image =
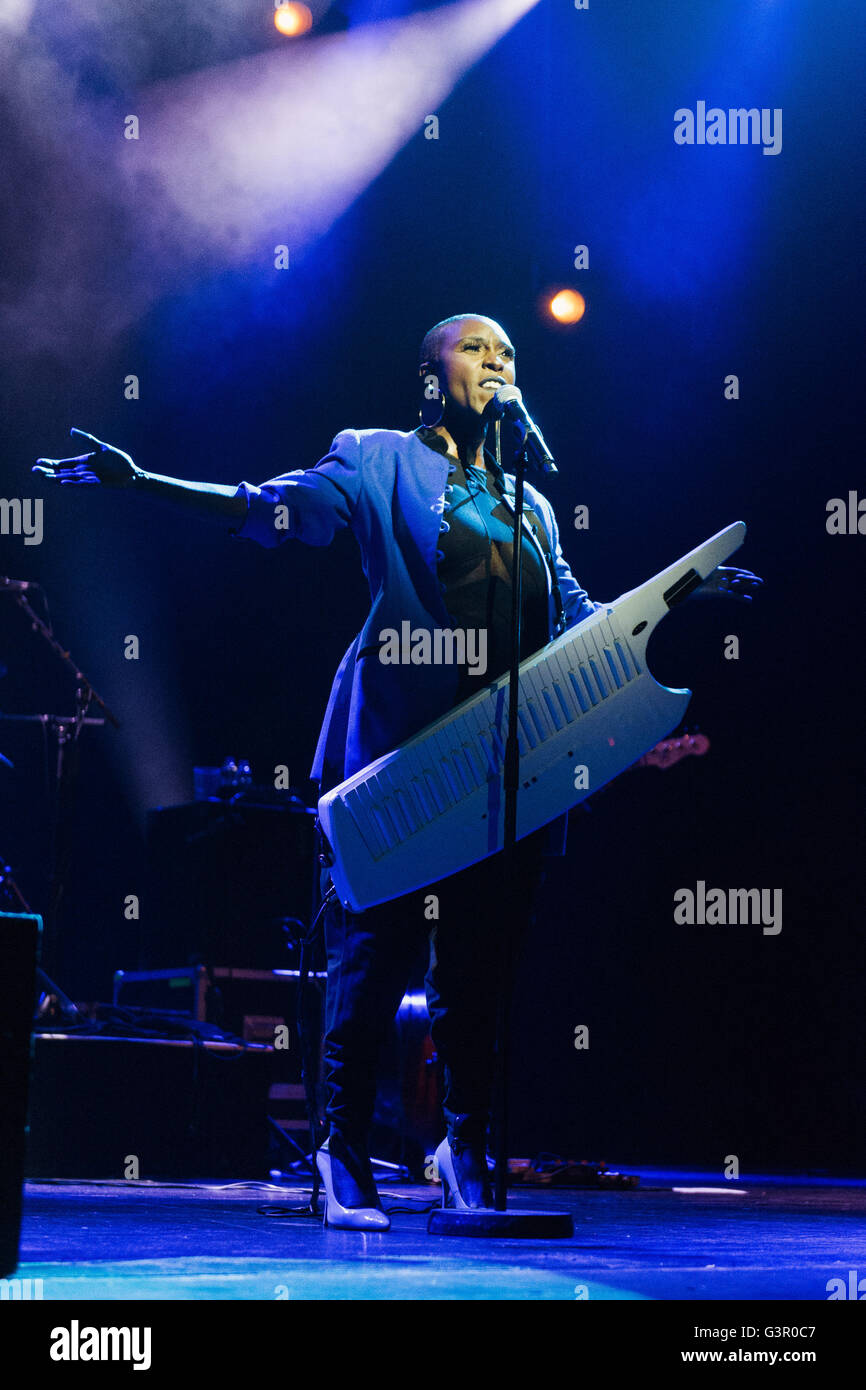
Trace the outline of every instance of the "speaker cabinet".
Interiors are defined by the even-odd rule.
[[[28,1089],[31,1058],[31,1029],[34,1009],[36,969],[42,925],[40,916],[27,914],[0,913],[0,1277],[8,1277],[18,1264],[21,1217],[21,1202],[26,1140]]]

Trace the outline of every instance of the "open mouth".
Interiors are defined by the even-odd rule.
[[[484,379],[479,383],[481,388],[495,391],[502,387],[506,384],[503,378],[497,377],[489,377]]]

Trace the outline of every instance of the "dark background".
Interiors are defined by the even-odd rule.
[[[144,891],[145,812],[190,798],[193,766],[246,755],[264,782],[284,762],[303,791],[335,667],[368,611],[356,544],[347,532],[321,551],[298,544],[267,552],[149,500],[95,489],[52,489],[28,471],[38,454],[65,455],[70,425],[91,429],[155,472],[236,483],[315,464],[341,427],[415,427],[417,347],[427,327],[454,312],[482,312],[502,321],[517,348],[517,379],[560,464],[541,487],[557,509],[566,559],[594,599],[613,599],[735,519],[747,521],[748,540],[733,560],[766,579],[756,603],[690,604],[670,616],[652,639],[652,669],[658,680],[694,690],[687,721],[710,736],[711,752],[667,771],[631,771],[571,818],[567,860],[551,862],[541,912],[518,975],[513,1153],[549,1150],[613,1162],[690,1162],[859,1172],[863,1155],[863,536],[826,534],[826,502],[866,486],[862,464],[862,309],[857,297],[862,241],[859,7],[737,1],[727,6],[595,4],[587,12],[542,0],[438,102],[439,141],[413,127],[392,162],[338,218],[275,271],[270,232],[257,259],[175,265],[148,235],[149,203],[125,204],[98,159],[85,168],[73,114],[96,110],[95,125],[128,109],[137,86],[275,46],[238,6],[222,37],[153,24],[148,35],[82,29],[40,4],[18,49],[44,88],[12,81],[3,113],[4,185],[18,193],[3,213],[2,495],[45,497],[45,542],[1,536],[3,572],[44,584],[56,630],[124,725],[83,735],[74,868],[68,885],[56,973],[75,998],[109,998],[112,971],[140,960],[149,921],[125,922],[123,896]],[[28,899],[43,910],[50,760],[35,726],[3,723],[0,746],[16,767],[3,773],[0,845]],[[70,710],[73,688],[10,598],[0,597],[0,711]],[[784,109],[783,151],[772,158],[756,147],[677,147],[673,111],[697,102]],[[784,928],[676,926],[672,894],[701,878],[710,886],[783,889]],[[543,294],[568,285],[584,293],[588,310],[578,326],[562,329],[542,312]],[[144,263],[160,289],[126,318],[105,316],[106,286],[121,305],[140,281]],[[326,19],[336,32],[386,13],[360,4]],[[71,225],[100,227],[94,247],[70,240]],[[140,635],[141,660],[124,661],[123,637]],[[141,400],[124,400],[123,377],[140,376]],[[573,246],[589,245],[590,269],[573,270]],[[590,1026],[590,1050],[574,1050],[575,1025]],[[739,635],[739,661],[723,659],[725,635]],[[739,375],[740,400],[723,399],[727,374]],[[579,503],[591,510],[587,532],[570,524]]]

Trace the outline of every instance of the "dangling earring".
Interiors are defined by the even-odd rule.
[[[444,416],[445,398],[439,387],[438,377],[431,373],[424,377],[424,393],[419,414],[422,425],[428,428],[434,428],[440,424]]]

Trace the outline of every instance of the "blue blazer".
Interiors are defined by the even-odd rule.
[[[272,547],[291,537],[313,546],[329,545],[338,529],[349,526],[358,542],[373,604],[363,628],[346,651],[334,679],[311,773],[323,793],[389,751],[453,708],[458,682],[456,665],[384,665],[375,653],[358,655],[368,648],[378,648],[381,629],[397,629],[408,619],[412,629],[448,629],[452,626],[437,575],[437,546],[451,462],[412,432],[368,429],[340,431],[326,456],[313,468],[288,472],[257,486],[242,481],[235,494],[247,497],[247,518],[232,534]],[[541,551],[548,580],[550,637],[590,616],[597,608],[574,577],[562,555],[556,520],[550,503],[527,482],[524,499],[543,524],[550,550],[546,556],[523,516],[527,534]],[[505,504],[514,493],[514,475],[506,475]]]

